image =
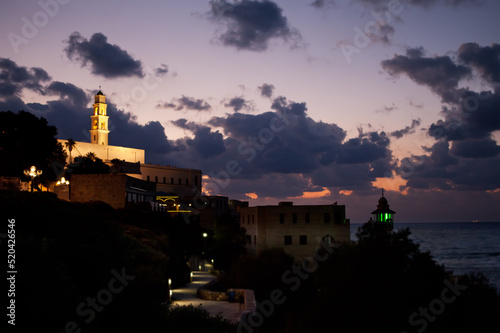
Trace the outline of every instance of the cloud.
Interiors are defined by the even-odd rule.
[[[253,110],[253,106],[251,102],[246,100],[242,97],[234,97],[224,104],[225,107],[229,107],[233,109],[235,112],[239,112],[240,110],[244,110],[248,111]]]
[[[497,45],[482,47],[474,43],[465,43],[458,48],[456,61],[447,56],[438,56],[426,59],[422,48],[410,50],[406,56],[397,56],[381,63],[393,75],[403,73],[417,83],[425,86],[441,96],[443,104],[441,112],[443,117],[430,125],[427,131],[428,135],[437,141],[429,148],[425,148],[426,155],[412,156],[402,159],[396,172],[407,180],[407,188],[450,190],[495,190],[500,188],[500,177],[497,170],[500,162],[500,147],[493,137],[494,132],[500,130],[500,93],[494,82],[487,79],[498,76],[500,51]],[[463,77],[471,78],[474,71],[479,72],[479,77],[489,84],[493,91],[473,91],[468,88],[459,88],[458,83]]]
[[[398,108],[394,103],[390,106],[384,106],[380,109],[375,110],[375,113],[389,113],[393,111],[398,110]]]
[[[52,80],[45,70],[37,67],[28,68],[23,66],[19,66],[12,60],[5,58],[0,58],[0,97],[19,96],[24,88],[31,90],[38,93],[43,94],[44,90],[43,83]]]
[[[458,50],[458,57],[461,62],[474,68],[481,74],[482,78],[489,82],[497,89],[500,87],[500,44],[493,44],[490,46],[482,47],[475,43],[463,43]]]
[[[212,107],[205,101],[201,99],[197,99],[192,97],[183,96],[180,98],[176,98],[169,102],[161,102],[157,104],[156,108],[170,108],[178,111],[186,109],[186,110],[203,111],[210,111]]]
[[[141,61],[133,59],[129,53],[118,46],[107,42],[107,37],[101,33],[94,33],[89,41],[78,33],[80,32],[75,32],[70,35],[69,40],[65,41],[67,45],[64,51],[69,59],[80,63],[82,67],[89,65],[93,74],[102,76],[108,78],[131,77],[137,76],[141,78],[145,76]]]
[[[270,98],[274,95],[273,94],[275,88],[274,85],[264,83],[263,85],[258,87],[261,92],[261,95],[264,97]]]
[[[420,125],[421,121],[420,119],[412,119],[412,124],[409,126],[407,126],[403,129],[394,131],[390,133],[390,136],[394,137],[399,139],[406,135],[415,133],[415,128]]]
[[[388,72],[391,76],[396,77],[401,74],[407,75],[411,80],[420,85],[426,86],[441,97],[443,101],[448,102],[456,98],[456,89],[460,80],[471,76],[471,71],[469,67],[457,64],[448,56],[424,57],[422,49],[408,49],[406,55],[396,55],[391,59],[384,60],[381,64],[384,70]]]
[[[318,9],[322,9],[330,5],[334,5],[334,1],[330,0],[331,1],[323,0],[316,0],[309,4],[312,6]]]
[[[297,48],[301,41],[301,37],[299,32],[295,29],[289,26],[287,18],[283,15],[283,11],[275,2],[267,0],[238,0],[231,2],[224,0],[214,0],[210,2],[210,18],[214,21],[224,26],[225,31],[217,37],[224,45],[234,47],[239,50],[260,51],[264,51],[268,48],[270,40],[279,38]]]
[[[53,81],[47,88],[47,92],[50,94],[59,94],[60,99],[66,99],[72,103],[80,107],[86,107],[90,101],[90,99],[84,91],[83,89],[79,88],[74,85],[70,83],[65,83],[57,81]]]
[[[167,74],[169,72],[168,67],[166,64],[161,64],[161,65],[157,67],[154,71],[155,75],[158,76],[163,76]]]

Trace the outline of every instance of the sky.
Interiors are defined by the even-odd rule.
[[[493,0],[320,0],[108,1],[48,0],[32,1],[4,0],[0,12],[0,111],[30,111],[58,128],[58,138],[88,142],[93,95],[101,88],[108,102],[109,144],[146,149],[146,162],[203,170],[205,193],[248,201],[253,205],[272,205],[284,200],[299,204],[343,204],[351,222],[366,222],[384,190],[397,222],[500,221],[500,130],[500,45],[498,41],[500,2]]]

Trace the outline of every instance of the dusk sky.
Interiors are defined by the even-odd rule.
[[[500,2],[496,0],[393,0],[167,1],[105,1],[51,0],[31,1],[3,0],[0,13],[0,110],[30,111],[58,128],[58,138],[88,141],[93,97],[100,87],[107,98],[110,131],[109,144],[146,149],[146,162],[203,170],[206,192],[248,201],[253,205],[292,201],[298,204],[345,204],[350,222],[367,222],[383,189],[398,222],[439,221],[500,221],[500,115]]]

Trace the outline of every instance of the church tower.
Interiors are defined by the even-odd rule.
[[[91,138],[91,143],[95,144],[104,145],[108,145],[108,132],[109,134],[108,126],[107,105],[105,102],[105,96],[100,90],[95,96],[95,102],[93,105],[93,114],[91,117],[91,128],[90,132]]]

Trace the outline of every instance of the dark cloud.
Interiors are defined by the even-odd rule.
[[[322,9],[329,5],[333,5],[334,3],[334,1],[332,0],[329,1],[325,0],[316,0],[309,4],[318,9]]]
[[[44,89],[42,84],[45,82],[50,81],[50,77],[46,71],[40,68],[35,67],[29,68],[23,66],[19,66],[12,60],[5,58],[0,58],[0,97],[9,97],[15,95],[19,96],[21,92],[24,88],[34,91],[41,94],[44,94]]]
[[[485,158],[494,157],[498,155],[500,151],[500,148],[495,141],[490,138],[485,139],[467,140],[456,141],[454,142],[450,151],[452,155],[459,157],[470,158]]]
[[[215,21],[225,26],[226,31],[218,36],[219,40],[225,45],[235,47],[240,50],[261,51],[265,51],[268,47],[270,39],[279,38],[287,42],[291,42],[294,47],[298,45],[301,39],[299,32],[289,26],[287,19],[283,14],[281,9],[275,2],[267,0],[238,0],[231,2],[224,0],[214,0],[210,2],[210,17]]]
[[[432,147],[424,149],[429,155],[412,156],[402,160],[397,171],[402,177],[408,180],[406,186],[410,188],[423,189],[458,190],[494,190],[500,188],[500,177],[497,170],[500,162],[500,148],[493,138],[493,132],[500,130],[500,98],[499,90],[476,92],[466,88],[458,88],[459,79],[470,77],[474,70],[494,88],[497,86],[487,78],[495,78],[500,67],[499,55],[500,51],[497,45],[482,47],[474,43],[467,43],[460,46],[457,53],[458,59],[454,60],[447,56],[439,56],[425,59],[422,48],[410,50],[406,56],[397,56],[382,63],[385,69],[394,74],[404,73],[417,83],[426,86],[444,98],[441,113],[443,117],[429,126],[428,135],[437,141]]]
[[[65,52],[68,58],[81,63],[82,67],[90,65],[92,73],[96,75],[100,75],[107,78],[130,77],[136,76],[141,78],[144,77],[143,67],[141,61],[133,59],[129,53],[118,46],[107,42],[107,37],[101,33],[94,33],[89,41],[78,32],[74,32],[66,42],[67,46]]]
[[[178,111],[186,109],[186,110],[203,111],[210,111],[212,106],[202,99],[198,99],[191,97],[183,96],[180,98],[176,98],[169,102],[162,102],[156,105],[157,108],[170,108]]]
[[[463,43],[458,50],[458,55],[461,62],[474,68],[479,72],[484,79],[494,84],[495,88],[498,89],[500,84],[500,44],[493,44],[490,46],[482,47],[475,43]]]
[[[57,81],[53,81],[47,88],[47,94],[59,94],[60,99],[66,99],[78,106],[82,107],[86,107],[90,101],[89,96],[81,89],[70,83],[65,83]]]
[[[261,92],[261,95],[264,97],[271,98],[273,94],[275,88],[274,85],[264,83],[263,85],[258,87]]]
[[[459,81],[470,76],[471,72],[470,68],[462,65],[457,64],[448,56],[424,57],[422,49],[409,49],[406,55],[396,55],[391,59],[382,61],[382,67],[392,76],[396,77],[401,74],[405,74],[415,83],[429,87],[434,92],[440,96],[446,103],[456,98],[456,91]]]
[[[158,76],[163,76],[167,74],[169,72],[168,67],[166,64],[161,64],[161,65],[157,67],[154,71],[155,75]]]
[[[403,129],[394,131],[390,133],[390,135],[399,139],[408,134],[412,134],[415,132],[415,128],[420,125],[421,121],[420,119],[413,119],[412,122],[413,123],[409,126],[407,126]]]
[[[235,112],[239,112],[240,110],[244,110],[248,111],[253,110],[253,106],[251,102],[246,100],[242,97],[234,97],[224,104],[224,106],[232,108]]]

